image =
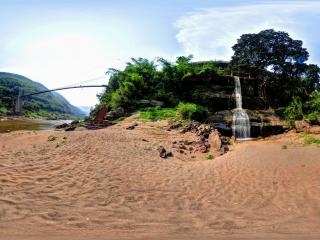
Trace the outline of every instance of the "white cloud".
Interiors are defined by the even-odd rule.
[[[179,19],[175,24],[178,30],[176,37],[178,42],[182,45],[186,54],[193,54],[196,60],[214,59],[219,60],[229,60],[233,53],[231,48],[242,34],[249,33],[256,33],[262,30],[272,28],[278,31],[284,31],[289,33],[292,38],[302,40],[311,55],[310,60],[320,63],[320,57],[311,53],[317,54],[317,50],[320,46],[319,36],[316,31],[320,18],[320,2],[306,1],[293,2],[285,1],[284,2],[270,3],[252,5],[203,9],[189,13]]]

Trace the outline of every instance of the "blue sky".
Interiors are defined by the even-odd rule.
[[[265,1],[207,0],[135,0],[129,1],[119,0],[115,1],[83,0],[57,0],[53,1],[39,0],[0,0],[1,13],[0,18],[1,35],[0,40],[0,71],[6,71],[20,74],[42,83],[49,88],[60,87],[98,77],[103,77],[92,83],[107,83],[107,78],[103,76],[109,67],[122,69],[131,57],[144,57],[152,59],[160,56],[174,61],[177,56],[193,54],[195,60],[229,60],[233,53],[231,48],[242,34],[249,33],[256,33],[262,30],[272,28],[278,31],[287,31],[292,38],[302,40],[310,54],[309,63],[320,64],[320,34],[317,26],[320,21],[320,1]],[[60,91],[73,104],[80,106],[91,106],[97,103],[96,95],[102,89],[80,89]]]

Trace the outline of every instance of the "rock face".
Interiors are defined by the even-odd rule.
[[[110,120],[111,121],[116,119],[120,117],[123,117],[125,114],[125,112],[123,108],[121,107],[120,106],[119,108],[112,110],[107,113],[105,117],[106,120]]]
[[[156,100],[150,100],[143,99],[136,101],[136,105],[137,104],[142,107],[160,107],[164,106],[164,102]]]
[[[287,130],[288,128],[287,124],[283,121],[279,119],[281,118],[276,114],[274,110],[247,110],[250,122],[251,128],[251,137],[266,136],[277,134],[280,134]],[[231,127],[232,123],[232,110],[223,110],[225,111],[220,111],[213,114],[208,118],[208,122],[214,126],[214,128],[218,130],[223,136],[227,136],[232,137],[232,131]]]

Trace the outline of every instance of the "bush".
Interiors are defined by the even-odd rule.
[[[213,154],[209,152],[210,153],[207,153],[205,157],[206,157],[207,160],[211,160],[214,159],[214,155]]]
[[[312,112],[304,116],[304,119],[310,123],[313,124],[319,124],[320,122],[320,112],[315,112],[317,111],[313,112]]]
[[[190,120],[192,119],[199,120],[203,119],[206,115],[206,113],[205,108],[199,105],[192,103],[186,103],[180,102],[177,107],[176,116],[178,119],[183,120]]]
[[[180,102],[177,107],[177,113],[176,111],[177,118],[181,119],[182,120],[190,120],[193,113],[196,112],[196,105],[191,103],[184,103]]]
[[[284,115],[284,117],[287,122],[289,126],[293,126],[295,120],[302,120],[303,118],[302,103],[300,99],[300,98],[294,96],[292,99],[292,101],[289,105],[289,106],[285,108]]]
[[[306,111],[307,113],[304,118],[309,122],[312,124],[319,124],[320,122],[320,93],[316,92],[313,92],[311,95],[310,99],[306,103]]]

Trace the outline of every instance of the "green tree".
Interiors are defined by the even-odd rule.
[[[259,32],[258,34],[243,34],[237,42],[232,48],[234,51],[231,62],[235,67],[248,66],[252,66],[258,69],[270,71],[280,74],[287,74],[294,75],[303,72],[305,68],[305,61],[308,61],[309,54],[306,49],[302,47],[302,41],[290,38],[288,33],[279,31],[274,31],[273,28]]]
[[[271,103],[275,105],[287,104],[291,100],[293,96],[299,96],[302,100],[307,99],[309,94],[319,86],[319,68],[315,65],[306,65],[309,55],[308,51],[302,47],[303,42],[299,40],[295,40],[290,37],[288,33],[271,29],[267,29],[255,34],[245,34],[240,37],[232,48],[234,51],[231,61],[231,66],[234,71],[240,70],[249,71],[254,74],[256,78],[260,79],[260,88],[264,88]]]
[[[156,62],[141,58],[137,59],[133,58],[127,64],[124,70],[109,69],[107,73],[110,77],[108,85],[104,93],[98,95],[100,102],[97,107],[109,105],[113,108],[121,106],[129,110],[135,110],[135,106],[136,100],[146,99],[147,100],[159,100],[165,103],[166,106],[174,107],[181,101],[187,102],[191,100],[194,89],[191,82],[196,79],[201,81],[205,81],[218,74],[221,69],[217,66],[215,62],[207,62],[199,64],[191,62],[192,55],[178,57],[174,63],[162,58],[158,58]]]

